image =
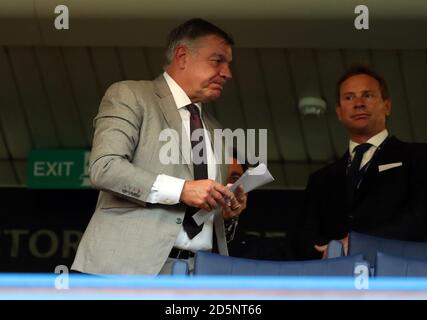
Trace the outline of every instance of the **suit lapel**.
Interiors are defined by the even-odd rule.
[[[325,185],[324,192],[326,201],[333,202],[335,207],[340,208],[347,208],[348,204],[347,191],[346,184],[347,186],[347,177],[346,173],[348,157],[348,151],[344,155],[328,167],[327,173],[328,174],[324,176],[328,179],[324,181]],[[340,209],[339,214],[345,215],[347,211]]]
[[[348,152],[346,152],[344,156],[338,160],[337,167],[337,176],[344,181],[346,181],[347,168],[348,164]],[[345,178],[342,178],[343,177]]]
[[[397,139],[393,137],[390,137],[377,149],[372,159],[369,164],[369,166],[365,173],[361,182],[359,188],[356,193],[356,198],[358,199],[363,198],[366,193],[370,192],[370,187],[378,180],[379,174],[378,166],[385,163],[396,160],[397,162],[399,159],[399,149],[395,149],[397,148],[399,143]]]
[[[343,201],[347,202],[347,191],[346,187],[347,183],[347,176],[348,156],[348,152],[346,152],[338,161],[335,166],[335,178],[330,182],[334,185],[330,186],[335,189],[335,194],[339,194],[342,196],[338,197],[344,200]]]
[[[155,94],[159,97],[159,106],[170,129],[175,130],[178,134],[180,139],[177,143],[181,154],[181,158],[193,177],[193,167],[188,160],[190,160],[188,157],[188,150],[191,152],[191,148],[187,150],[188,147],[191,146],[190,142],[186,134],[183,134],[182,127],[182,121],[181,117],[179,113],[171,92],[164,77],[161,75],[153,81]],[[187,146],[184,151],[183,146]]]

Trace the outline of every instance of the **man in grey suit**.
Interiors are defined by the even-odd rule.
[[[81,240],[72,268],[80,272],[94,274],[169,274],[175,259],[188,259],[191,266],[193,254],[198,250],[209,250],[228,255],[226,232],[246,206],[246,196],[241,186],[234,195],[225,185],[227,166],[215,156],[212,145],[213,130],[221,127],[216,121],[201,105],[219,98],[226,80],[231,78],[230,64],[232,59],[232,38],[216,26],[202,19],[191,19],[171,31],[167,44],[165,72],[153,81],[124,81],[113,84],[107,91],[101,102],[99,111],[94,121],[95,131],[89,167],[91,181],[100,192],[95,212]],[[174,143],[182,154],[193,138],[193,116],[201,120],[206,163],[207,175],[204,179],[195,178],[199,165],[183,161],[168,163],[161,155],[166,142],[161,138],[166,130],[174,130],[180,136],[173,136],[167,143]],[[210,211],[220,206],[222,214],[211,215],[194,235],[183,226],[190,208]]]

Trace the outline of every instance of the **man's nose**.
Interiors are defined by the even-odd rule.
[[[363,97],[355,97],[354,100],[354,108],[365,108],[365,102]]]
[[[225,65],[221,68],[220,72],[220,76],[221,76],[227,79],[231,79],[232,77],[232,73],[229,65]]]

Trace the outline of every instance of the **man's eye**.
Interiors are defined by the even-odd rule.
[[[354,96],[350,95],[346,96],[344,96],[344,99],[349,101],[353,100]]]
[[[365,93],[364,97],[367,98],[373,98],[374,96],[374,94],[370,92],[366,93]]]

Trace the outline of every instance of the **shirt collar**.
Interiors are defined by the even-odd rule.
[[[185,92],[176,82],[167,72],[164,72],[163,75],[173,96],[173,97],[178,110],[179,109],[183,108],[192,103],[188,96]],[[194,104],[199,108],[200,114],[202,113],[201,103],[193,103]]]
[[[387,129],[384,129],[384,130],[370,138],[367,142],[368,143],[369,143],[376,148],[375,149],[379,147],[384,141],[387,137],[388,136],[388,132]],[[350,154],[353,154],[354,148],[359,145],[359,144],[351,140],[350,140],[349,144],[349,148]]]

